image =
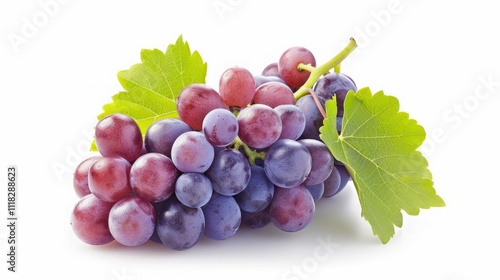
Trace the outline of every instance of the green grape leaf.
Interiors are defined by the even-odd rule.
[[[385,95],[382,91],[372,94],[369,88],[364,88],[355,93],[351,91],[347,94],[344,104],[344,114],[341,134],[337,133],[336,124],[337,107],[335,98],[326,102],[326,117],[320,131],[321,138],[329,148],[336,159],[344,163],[353,180],[360,202],[363,216],[370,224],[374,234],[378,236],[382,243],[387,243],[394,234],[394,226],[402,227],[403,219],[401,209],[410,215],[418,215],[421,209],[446,206],[444,200],[437,195],[433,185],[432,175],[428,168],[428,162],[418,149],[424,140],[426,135],[423,127],[414,120],[410,119],[407,113],[399,111],[399,102],[396,97]]]
[[[118,79],[124,90],[112,96],[112,102],[104,105],[102,113],[97,116],[99,120],[110,114],[117,113],[125,114],[133,118],[138,124],[143,135],[152,123],[160,119],[179,117],[176,108],[176,100],[181,90],[187,85],[197,83],[205,83],[207,65],[197,51],[191,52],[189,45],[180,35],[175,44],[168,45],[166,52],[156,49],[150,50],[145,48],[141,52],[141,63],[134,65],[129,69],[118,72]],[[94,141],[90,150],[98,151]]]

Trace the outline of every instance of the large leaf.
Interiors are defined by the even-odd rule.
[[[436,194],[426,158],[417,149],[425,139],[425,131],[415,120],[409,119],[409,115],[404,112],[399,112],[399,101],[394,97],[385,95],[382,91],[372,94],[369,88],[364,88],[355,93],[351,91],[347,95],[344,105],[344,115],[341,134],[339,135],[336,128],[336,120],[337,108],[335,98],[326,102],[327,117],[324,121],[324,125],[320,130],[322,139],[337,159],[345,164],[352,178],[358,194],[362,210],[362,214],[372,227],[374,234],[378,236],[383,243],[387,243],[394,234],[394,225],[401,228],[403,221],[401,209],[410,215],[418,215],[420,210],[433,207],[445,206],[444,200]]]
[[[205,83],[207,66],[197,51],[191,52],[189,45],[179,36],[175,44],[169,45],[165,53],[157,49],[149,50],[144,48],[141,52],[141,59],[142,63],[134,65],[128,70],[118,72],[118,79],[124,90],[112,96],[113,103],[104,104],[102,113],[98,115],[98,120],[113,113],[120,113],[128,115],[136,121],[144,134],[152,123],[160,119],[178,117],[176,109],[176,100],[180,92],[185,86],[195,83]],[[97,150],[94,142],[91,150]]]

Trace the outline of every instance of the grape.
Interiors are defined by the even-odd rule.
[[[140,197],[127,197],[114,204],[110,211],[108,220],[110,232],[118,243],[127,246],[137,246],[142,244],[149,240],[154,232],[156,222],[155,220],[156,214],[153,205]]]
[[[279,105],[290,104],[295,104],[294,94],[290,88],[286,85],[282,83],[276,82],[269,82],[263,84],[256,89],[255,94],[253,99],[254,103],[259,104],[264,104],[274,108]]]
[[[88,181],[88,176],[89,170],[93,163],[94,163],[103,156],[92,156],[82,161],[76,168],[73,177],[73,184],[74,190],[78,197],[81,198],[91,193],[89,188]]]
[[[330,197],[336,194],[340,187],[341,181],[341,175],[336,165],[333,166],[332,172],[328,178],[324,181],[324,190],[323,197]]]
[[[270,181],[277,186],[285,188],[290,188],[295,187],[303,183],[311,171],[312,163],[311,156],[307,148],[296,141],[288,139],[280,139],[270,147],[265,156],[264,163],[264,169],[266,174]]]
[[[304,139],[297,141],[306,147],[310,154],[312,159],[312,165],[311,170],[305,181],[302,183],[305,185],[315,185],[320,183],[327,179],[330,175],[332,171],[334,163],[334,159],[331,153],[326,145],[322,142],[317,140],[311,139]]]
[[[251,177],[251,170],[249,162],[241,152],[233,149],[225,149],[218,152],[215,156],[212,164],[206,173],[212,182],[212,186],[215,191],[221,194],[229,196],[237,194],[244,190],[247,186]]]
[[[310,72],[303,70],[302,71],[298,70],[299,63],[308,64],[314,67],[316,66],[316,62],[314,56],[308,49],[301,47],[293,47],[286,50],[281,56],[278,63],[279,72],[282,79],[292,88],[299,88],[306,82],[310,75]]]
[[[342,191],[347,184],[351,178],[349,173],[344,165],[335,165],[335,166],[338,170],[340,174],[340,178],[341,178],[338,190],[335,193],[335,195]]]
[[[270,206],[267,207],[267,208],[262,211],[254,213],[248,212],[241,210],[241,214],[242,218],[241,222],[241,226],[245,226],[252,229],[256,229],[261,228],[272,222],[271,221],[270,210]]]
[[[157,219],[161,214],[161,210],[166,201],[167,201],[173,197],[171,197],[168,199],[160,202],[152,203],[153,207],[155,210],[156,215]],[[153,233],[149,240],[154,241],[152,242],[163,244],[158,235],[157,229],[158,227],[158,220]]]
[[[176,167],[182,172],[193,172],[204,173],[210,166],[214,158],[214,147],[208,142],[203,133],[195,131],[190,131],[184,133],[177,138],[173,144],[172,149],[172,160]]]
[[[273,82],[277,82],[283,84],[287,86],[285,82],[280,78],[275,76],[270,76],[256,75],[254,76],[255,84],[255,89],[256,89],[260,86],[266,83]]]
[[[178,171],[170,158],[160,153],[147,153],[136,160],[133,164],[130,171],[130,183],[133,191],[140,197],[149,202],[157,202],[165,200],[174,193],[175,182],[178,175]]]
[[[147,130],[145,136],[145,145],[147,152],[154,152],[163,154],[170,158],[171,156],[171,151],[173,143],[177,138],[179,136],[185,132],[192,130],[186,123],[179,119],[173,118],[168,118],[170,119],[165,119],[154,122]]]
[[[271,204],[270,213],[272,223],[278,228],[284,231],[291,232],[296,232],[306,227],[312,220],[315,210],[315,204],[311,193],[304,186],[300,185],[293,188],[283,188],[277,187],[275,191],[275,195]]]
[[[254,95],[255,89],[255,81],[253,76],[247,69],[240,67],[233,67],[226,70],[221,76],[219,83],[219,91],[222,101],[228,106],[233,106],[243,108],[247,106],[252,100]]]
[[[205,218],[205,229],[204,234],[209,238],[216,240],[224,240],[229,238],[235,234],[241,223],[241,211],[234,197],[222,195],[214,192],[208,203],[202,208]]]
[[[224,104],[219,94],[212,88],[203,84],[191,84],[182,89],[179,95],[176,103],[177,111],[181,120],[190,126],[194,130],[201,130],[204,117],[212,110],[218,108],[228,108]]]
[[[109,213],[114,204],[114,203],[101,200],[92,194],[88,194],[80,199],[76,205],[75,205],[71,214],[70,223],[74,232],[79,239],[88,244],[95,245],[103,245],[112,242],[114,239],[108,227],[108,221]]]
[[[194,208],[198,208],[204,206],[209,200],[211,196],[213,191],[211,182],[205,175],[198,173],[183,173],[177,180],[175,186],[175,192],[176,196],[181,203],[188,207]]]
[[[336,123],[337,132],[340,134],[342,130],[342,127],[343,117],[338,117],[337,116]]]
[[[304,113],[296,106],[287,104],[288,105],[279,105],[273,109],[278,113],[282,122],[282,131],[280,135],[279,139],[286,139],[297,140],[302,134],[305,128],[306,122],[306,118]]]
[[[325,189],[325,186],[323,182],[321,182],[321,183],[313,185],[306,186],[306,187],[311,194],[311,197],[312,195],[314,201],[318,201],[321,197],[323,197]]]
[[[303,132],[300,138],[303,139],[311,139],[320,140],[319,133],[319,129],[323,124],[323,117],[320,112],[312,96],[311,95],[307,95],[302,97],[296,102],[296,106],[304,113],[305,117],[305,127]]]
[[[129,195],[132,191],[129,179],[131,164],[123,158],[115,157],[104,157],[99,159],[90,167],[88,179],[89,187],[90,191],[96,196],[104,201],[115,202]]]
[[[138,158],[142,154],[143,144],[142,135],[138,125],[131,117],[121,114],[113,114],[105,117],[98,122],[95,128],[95,143],[101,155],[106,157],[113,156],[118,156],[123,158],[130,162],[132,162]]]
[[[282,125],[281,120],[277,112],[267,105],[259,104],[254,104],[244,109],[239,113],[238,118],[239,130],[238,135],[242,141],[252,148],[261,149],[268,147],[278,140],[282,130]]]
[[[277,61],[266,66],[263,70],[261,74],[263,76],[270,76],[281,77],[279,71],[279,69]]]
[[[251,177],[249,182],[246,188],[241,192],[236,195],[235,198],[239,205],[242,210],[249,212],[259,212],[264,210],[270,203],[272,199],[274,192],[274,186],[272,182],[268,179],[263,168],[258,166],[251,166]]]
[[[344,110],[344,102],[346,95],[349,90],[357,91],[356,85],[354,83],[351,79],[345,75],[341,73],[331,73],[326,75],[319,79],[314,88],[315,92],[319,97],[325,101],[331,99],[335,94],[337,101],[337,105],[338,109],[337,114],[339,116],[343,116]]]
[[[201,238],[203,234],[205,226],[205,220],[203,212],[200,208],[191,208],[180,203],[174,196],[165,202],[158,214],[157,220],[156,231],[161,242],[166,246],[172,249],[180,251],[188,249],[194,246]]]
[[[220,147],[226,146],[232,143],[236,138],[238,134],[238,122],[235,116],[229,111],[225,109],[214,109],[206,115],[203,121],[202,128],[204,134],[206,138],[212,145]]]

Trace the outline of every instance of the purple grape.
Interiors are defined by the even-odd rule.
[[[288,139],[280,139],[270,147],[265,156],[264,163],[264,169],[266,174],[270,181],[277,186],[284,188],[292,188],[301,184],[305,181],[311,170],[312,164],[312,159],[310,154],[306,147],[296,141]]]
[[[330,175],[332,171],[334,163],[334,159],[330,151],[326,145],[322,142],[317,140],[311,139],[304,139],[297,141],[306,147],[310,154],[312,159],[312,165],[311,170],[305,181],[302,183],[305,185],[315,185],[320,183],[326,180]]]
[[[279,137],[282,130],[282,125],[281,120],[277,112],[267,105],[259,104],[255,104],[241,110],[238,116],[239,131],[238,134],[241,140],[249,146],[256,149],[261,149],[266,148],[273,144]]]
[[[341,176],[339,170],[335,164],[332,170],[332,172],[328,178],[324,181],[324,190],[323,197],[331,197],[336,194],[340,187],[341,181]]]
[[[321,197],[323,197],[325,189],[325,186],[323,182],[321,182],[321,183],[313,185],[306,186],[306,187],[311,194],[314,200],[314,201],[318,201]]]
[[[284,188],[276,187],[275,194],[270,209],[271,221],[276,227],[284,231],[291,232],[296,232],[306,227],[311,221],[314,215],[315,209],[315,204],[311,193],[303,186],[301,185],[293,188]]]
[[[184,133],[177,138],[173,144],[172,149],[172,160],[179,171],[187,173],[191,172],[204,173],[210,166],[214,158],[214,147],[208,142],[203,133],[195,131],[190,131]]]
[[[212,164],[206,173],[212,182],[212,186],[215,191],[221,194],[229,196],[238,194],[246,188],[251,178],[251,170],[249,162],[241,152],[233,149],[225,149],[218,152],[215,156]]]
[[[323,124],[323,117],[320,112],[312,96],[311,95],[307,95],[302,97],[296,102],[296,106],[304,113],[305,117],[305,127],[302,135],[298,138],[303,139],[311,139],[320,140],[319,133],[319,129]]]
[[[173,118],[168,118],[170,119],[165,119],[154,122],[147,130],[145,136],[145,147],[148,152],[154,152],[163,154],[170,158],[171,158],[171,152],[172,146],[175,140],[182,134],[187,131],[191,131],[191,128],[186,123],[179,119]]]
[[[176,179],[179,173],[172,160],[163,154],[157,153],[147,153],[136,160],[131,167],[130,176],[130,183],[133,191],[140,197],[150,202],[157,202],[165,200],[174,193]]]
[[[261,74],[261,75],[265,76],[269,76],[280,77],[279,69],[277,61],[266,66],[263,70]]]
[[[88,176],[90,167],[98,160],[102,158],[102,156],[92,156],[82,161],[76,168],[73,177],[73,184],[74,190],[78,197],[81,198],[91,193],[88,182]]]
[[[142,153],[143,145],[143,138],[139,127],[135,121],[129,116],[122,114],[111,114],[101,119],[97,124],[95,128],[95,143],[101,155],[106,157],[115,156],[121,157],[130,162],[132,162],[138,158]]]
[[[274,193],[274,186],[272,182],[268,179],[263,168],[258,166],[251,166],[251,177],[249,182],[246,188],[241,192],[236,195],[235,198],[239,205],[241,209],[247,212],[258,212],[262,211],[267,208],[271,201],[273,197]]]
[[[172,198],[169,198],[169,199],[162,201],[154,203],[152,203],[153,206],[155,210],[156,216],[157,214],[157,219],[161,212],[161,210],[166,201],[167,201]],[[158,234],[157,230],[158,220],[153,233],[149,240],[150,240],[156,243],[162,244],[162,242],[159,237]]]
[[[331,99],[335,94],[337,101],[337,105],[338,109],[337,114],[339,116],[343,116],[344,112],[344,101],[348,91],[350,90],[357,91],[356,85],[354,83],[351,78],[341,73],[331,73],[326,75],[319,79],[314,88],[315,92],[319,97],[325,101]]]
[[[175,184],[175,192],[176,196],[181,203],[188,207],[194,208],[198,208],[204,206],[209,200],[211,196],[213,191],[212,184],[208,178],[204,175],[200,173],[183,173],[177,180]]]
[[[203,212],[200,208],[193,208],[185,206],[174,197],[172,197],[165,202],[158,214],[157,219],[156,231],[160,240],[165,246],[178,251],[189,249],[199,242],[202,236],[205,228],[205,220]]]
[[[212,110],[218,108],[228,108],[224,104],[219,93],[209,86],[202,84],[192,84],[185,87],[179,94],[176,104],[177,111],[181,120],[190,126],[194,130],[201,130],[204,117]]]
[[[129,195],[132,191],[129,179],[131,164],[125,159],[118,157],[104,157],[99,159],[90,167],[88,179],[89,188],[92,193],[99,198],[105,201],[112,202],[116,202]]]
[[[335,165],[335,166],[338,170],[341,178],[338,190],[335,193],[335,195],[342,191],[345,187],[351,178],[349,173],[344,165]]]
[[[152,204],[141,198],[137,197],[127,197],[115,203],[110,212],[108,221],[110,231],[114,238],[121,244],[127,246],[137,246],[143,244],[151,238],[155,228],[155,210]]]
[[[224,240],[233,236],[237,231],[241,223],[241,211],[234,197],[230,196],[225,196],[214,192],[209,202],[202,208],[205,218],[205,229],[204,233],[208,238],[216,240]]]
[[[255,91],[254,99],[253,100],[255,104],[262,104],[270,106],[271,108],[275,108],[276,106],[288,104],[292,105],[295,104],[294,94],[290,88],[286,85],[282,83],[276,82],[270,82],[260,85]]]
[[[225,109],[214,109],[205,116],[202,126],[202,130],[206,138],[213,146],[222,147],[226,146],[230,144],[235,140],[238,135],[238,122],[236,117],[229,111]]]
[[[71,215],[70,223],[74,232],[79,239],[87,244],[96,245],[103,245],[112,242],[114,238],[111,233],[108,226],[108,220],[110,211],[114,204],[115,203],[103,201],[92,194],[88,194],[80,199],[76,205],[75,205]]]
[[[242,228],[244,226],[253,229],[258,229],[264,227],[270,223],[271,223],[270,209],[270,205],[267,208],[259,212],[252,213],[241,210],[242,220],[241,219],[241,224]]]
[[[288,105],[279,105],[273,109],[278,113],[282,122],[282,131],[280,135],[279,139],[286,139],[297,140],[302,134],[305,128],[306,122],[305,114],[296,106],[287,104]]]
[[[338,117],[337,116],[336,123],[337,132],[340,134],[342,130],[342,127],[343,117]]]

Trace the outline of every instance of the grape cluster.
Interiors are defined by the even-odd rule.
[[[185,87],[179,94],[176,104],[179,118],[165,119],[154,122],[143,136],[137,123],[129,116],[116,113],[101,119],[95,127],[95,142],[100,153],[81,162],[74,172],[74,189],[79,198],[71,214],[71,225],[77,237],[86,243],[96,245],[106,244],[115,240],[126,246],[137,246],[151,240],[175,250],[185,250],[194,246],[203,236],[217,240],[225,240],[234,235],[240,227],[261,228],[271,223],[285,232],[299,231],[310,223],[314,215],[316,201],[322,198],[332,197],[343,189],[350,177],[345,167],[335,159],[318,135],[324,118],[318,107],[335,95],[338,103],[337,130],[341,130],[344,97],[349,90],[357,90],[354,81],[344,73],[325,74],[314,86],[318,102],[309,94],[295,101],[294,92],[309,79],[310,72],[297,70],[300,63],[316,66],[315,58],[309,50],[295,46],[285,51],[276,63],[269,64],[258,76],[241,67],[231,67],[221,74],[218,91],[205,84],[192,84]]]

